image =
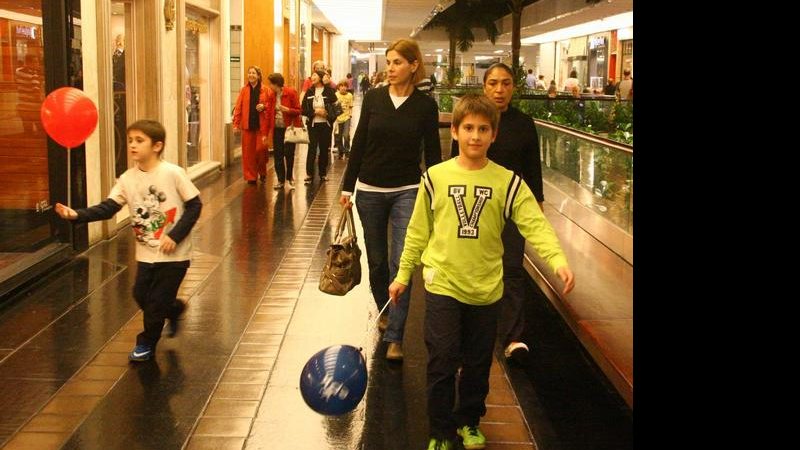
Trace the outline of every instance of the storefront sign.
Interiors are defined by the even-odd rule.
[[[30,39],[36,39],[36,27],[31,26],[16,25],[16,35],[19,36],[26,37]]]
[[[601,37],[597,36],[599,37],[594,37],[589,40],[589,48],[592,49],[599,47],[604,47],[605,45],[605,37]]]

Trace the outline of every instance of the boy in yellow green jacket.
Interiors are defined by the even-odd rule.
[[[486,441],[478,426],[486,410],[485,404],[499,309],[498,301],[503,293],[502,244],[501,233],[507,220],[513,220],[521,232],[564,283],[564,295],[574,288],[574,278],[554,231],[538,206],[529,188],[519,176],[488,159],[487,152],[497,133],[499,113],[495,105],[483,95],[469,94],[461,99],[453,113],[451,132],[459,144],[459,156],[430,168],[423,175],[414,210],[408,227],[398,274],[389,288],[389,295],[394,301],[404,291],[416,266],[422,262],[426,293],[425,340],[428,352],[427,377],[428,412],[430,424],[429,449],[453,449],[456,435],[461,435],[465,449],[483,449]],[[459,366],[461,370],[458,393],[459,404],[455,412],[455,378]]]

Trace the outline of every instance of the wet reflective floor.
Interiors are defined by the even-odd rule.
[[[6,448],[129,449],[262,448],[399,449],[427,447],[427,419],[425,413],[425,351],[421,336],[423,304],[415,302],[408,321],[404,363],[398,364],[385,361],[385,346],[370,326],[378,315],[365,280],[345,297],[335,297],[319,292],[317,285],[325,254],[339,219],[339,185],[346,161],[335,160],[328,183],[274,191],[272,170],[265,185],[249,186],[241,180],[238,166],[198,181],[205,207],[194,234],[193,263],[179,295],[190,302],[179,336],[160,340],[154,362],[130,365],[126,358],[141,327],[141,316],[131,295],[135,267],[133,238],[126,227],[113,239],[100,243],[10,301],[0,315],[0,442]],[[298,387],[300,369],[312,354],[335,343],[363,347],[370,373],[366,397],[353,412],[337,417],[325,417],[314,412],[303,403]],[[516,435],[513,447],[501,444],[493,448],[533,448],[518,407],[501,398],[489,401],[500,425],[505,427],[502,411],[511,411]],[[508,381],[496,368],[493,374],[498,393],[510,393]],[[508,437],[500,430],[494,436],[505,441]]]
[[[338,198],[345,161],[335,159],[327,183],[273,191],[274,171],[270,168],[266,184],[248,185],[241,178],[241,167],[235,166],[197,181],[205,207],[195,230],[193,262],[178,295],[190,303],[177,338],[160,340],[154,361],[133,365],[126,360],[141,326],[141,315],[130,292],[135,274],[134,241],[129,229],[124,227],[116,238],[102,242],[39,281],[0,310],[0,445],[5,449],[417,449],[428,447],[425,384],[426,353],[422,337],[423,287],[417,273],[404,343],[405,360],[400,364],[385,360],[386,346],[372,327],[377,315],[365,272],[361,284],[343,298],[320,293],[317,282],[339,218]],[[362,347],[369,373],[367,392],[354,411],[337,417],[319,415],[306,406],[299,391],[299,373],[309,357],[321,349],[341,343]],[[493,364],[487,413],[480,425],[490,441],[488,449],[534,449],[533,437],[503,364]],[[299,147],[295,171],[302,180],[305,147]],[[367,268],[365,252],[361,268]]]

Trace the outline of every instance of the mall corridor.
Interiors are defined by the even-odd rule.
[[[422,302],[413,302],[405,342],[406,360],[401,364],[386,362],[377,330],[366,334],[377,313],[366,279],[345,297],[330,296],[317,290],[319,275],[339,217],[339,185],[346,161],[336,159],[328,183],[274,191],[272,169],[266,184],[248,185],[239,176],[238,166],[206,177],[198,182],[205,205],[195,233],[195,255],[179,295],[190,303],[178,337],[161,339],[154,362],[130,365],[127,356],[141,327],[141,317],[130,291],[135,270],[132,235],[127,228],[41,280],[0,314],[0,441],[6,449],[322,449],[393,449],[422,448],[427,444],[427,419],[425,415],[425,350],[421,335]],[[337,417],[321,416],[303,404],[298,385],[300,371],[310,356],[329,345],[348,344],[363,347],[369,370],[369,384],[365,398],[353,412]],[[495,449],[534,449],[529,431],[502,367],[495,363],[484,430]]]

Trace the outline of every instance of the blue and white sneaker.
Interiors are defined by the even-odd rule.
[[[129,361],[147,361],[151,359],[153,355],[153,347],[149,345],[143,344],[139,344],[141,345],[136,345],[129,355]]]

